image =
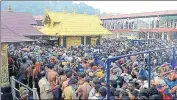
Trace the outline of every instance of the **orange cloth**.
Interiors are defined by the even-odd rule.
[[[55,63],[56,65],[57,59],[56,57],[51,57],[50,60],[51,63]]]
[[[97,69],[97,66],[93,66],[92,69],[94,71],[98,70]]]
[[[169,79],[171,80],[175,80],[176,76],[175,72],[171,72],[169,75]]]
[[[40,66],[41,68],[41,66],[40,62],[36,62],[34,67],[35,67],[37,73],[39,73],[41,70]]]

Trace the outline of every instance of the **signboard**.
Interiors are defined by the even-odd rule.
[[[81,45],[81,37],[67,37],[67,48],[71,47],[72,46],[77,46]]]
[[[91,45],[96,45],[97,41],[98,38],[91,38]]]
[[[1,55],[2,59],[1,70],[0,75],[1,79],[0,80],[2,88],[3,87],[4,87],[9,85],[9,78],[8,65],[8,54],[7,50],[8,46],[7,44],[1,44]]]

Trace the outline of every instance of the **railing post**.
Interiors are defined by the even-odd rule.
[[[106,75],[106,79],[107,85],[106,83],[107,89],[107,100],[109,100],[110,96],[110,61],[109,58],[106,62],[107,71],[106,69],[107,73]]]
[[[33,88],[32,91],[33,89],[33,98],[34,100],[39,99],[37,95],[37,88]]]
[[[13,99],[17,99],[14,97],[16,97],[15,84],[15,79],[14,81],[15,77],[13,76],[10,77],[11,85],[11,90],[13,98]]]
[[[174,46],[173,48],[173,53],[172,66],[173,70],[176,66],[176,50]]]
[[[152,87],[151,86],[151,57],[150,53],[152,52],[149,52],[148,59],[148,88]]]
[[[94,64],[97,65],[98,60],[96,55],[94,53]]]

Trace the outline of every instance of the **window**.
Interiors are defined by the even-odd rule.
[[[128,29],[128,22],[127,20],[125,24],[127,25],[125,25],[125,29]]]
[[[43,20],[36,20],[38,26],[43,26],[42,21]]]
[[[154,21],[152,21],[152,27],[150,28],[154,28]]]
[[[167,33],[164,33],[164,40],[167,40]]]
[[[167,19],[167,27],[169,27],[169,21]]]
[[[171,25],[171,29],[173,26],[173,20],[171,20],[171,24],[170,22]]]
[[[157,20],[156,24],[156,28],[159,28],[160,24],[159,26],[160,23],[159,22],[161,21]]]
[[[113,22],[112,26],[112,29],[115,29],[115,24]]]

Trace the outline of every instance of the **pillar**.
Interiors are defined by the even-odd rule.
[[[167,40],[170,41],[170,37],[171,33],[167,33]]]
[[[84,38],[84,45],[86,46],[87,45],[86,40],[87,39],[85,35]]]
[[[161,39],[164,40],[164,32],[162,32],[162,36]]]
[[[60,46],[63,46],[63,36],[61,36],[60,39]]]
[[[100,36],[100,44],[102,44],[102,36]]]
[[[131,40],[133,40],[133,33],[131,31]]]
[[[149,31],[147,34],[147,36],[148,34],[147,39],[149,39],[150,35]]]

